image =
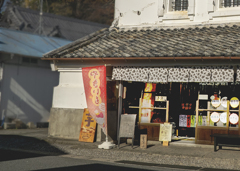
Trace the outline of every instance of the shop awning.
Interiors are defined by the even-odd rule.
[[[143,82],[159,82],[163,83],[172,82],[234,82],[234,71],[233,67],[226,66],[206,67],[123,67],[119,66],[113,68],[113,72],[112,77],[113,80],[132,81]],[[238,69],[237,72],[237,81],[240,81],[240,69]]]

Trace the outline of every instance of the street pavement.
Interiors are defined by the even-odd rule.
[[[84,168],[90,170],[95,168],[95,165],[98,171],[101,168],[107,168],[107,170],[120,170],[129,168],[132,169],[153,169],[188,170],[213,170],[209,168],[232,170],[240,170],[240,148],[224,148],[216,152],[213,151],[213,146],[203,145],[196,145],[192,143],[182,143],[176,142],[170,143],[170,147],[163,147],[160,143],[154,142],[148,142],[148,149],[140,149],[138,145],[134,145],[133,149],[131,148],[131,144],[121,143],[120,149],[116,148],[109,150],[98,149],[99,142],[91,143],[78,142],[77,140],[70,140],[48,137],[47,129],[20,129],[18,130],[0,130],[0,171],[3,166],[6,170],[17,165],[17,163],[22,161],[23,163],[30,162],[21,166],[20,170],[34,170],[49,169],[70,170],[75,169]],[[63,162],[57,163],[63,159],[67,161],[71,161],[74,163],[65,163]],[[48,164],[52,160],[54,165]],[[78,164],[74,164],[75,160]],[[105,166],[100,167],[101,164]],[[91,162],[88,164],[85,162]],[[117,166],[115,168],[111,166]],[[12,170],[16,170],[13,167]],[[90,168],[85,167],[86,165]],[[30,166],[32,165],[37,167]]]
[[[30,171],[28,170],[35,171],[80,171],[78,170],[85,171],[94,171],[98,170],[103,171],[123,171],[121,170],[128,171],[182,171],[186,168],[172,168],[161,166],[147,166],[132,164],[122,163],[91,160],[79,158],[74,158],[67,156],[49,156],[39,155],[39,157],[37,153],[17,152],[8,150],[0,150],[0,153],[4,155],[8,154],[14,158],[8,158],[3,161],[0,161],[0,167],[1,171],[14,171],[12,170],[21,171]],[[21,157],[18,159],[15,157],[17,156]],[[190,168],[186,169],[189,170]]]

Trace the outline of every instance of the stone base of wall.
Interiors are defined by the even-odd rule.
[[[82,117],[83,115],[84,109],[75,109],[51,108],[49,122],[49,127],[48,132],[49,136],[57,137],[59,138],[74,139],[78,140],[79,138],[80,129],[82,121]]]
[[[78,140],[82,121],[82,117],[84,112],[84,109],[77,109],[57,108],[51,108],[49,122],[48,134],[53,137],[60,138],[69,139],[73,139]],[[116,141],[117,137],[116,138],[117,130],[117,112],[113,111],[109,111],[107,119],[108,119],[108,135],[109,141]],[[103,132],[100,128],[101,127],[97,126],[96,135],[96,136],[95,140],[99,142],[104,141],[105,141],[105,136]]]

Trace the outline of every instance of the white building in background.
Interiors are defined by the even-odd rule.
[[[53,87],[57,85],[59,81],[59,73],[51,71],[50,62],[41,60],[42,54],[72,42],[67,40],[56,38],[43,36],[19,31],[12,30],[4,28],[0,28],[0,104],[0,120],[3,120],[7,123],[11,123],[11,121],[17,119],[26,124],[29,122],[33,122],[35,124],[39,122],[48,122],[50,113],[50,109],[52,105],[52,99]]]

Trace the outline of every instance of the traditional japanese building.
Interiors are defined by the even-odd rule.
[[[228,101],[234,96],[240,98],[239,86],[238,82],[240,78],[238,66],[240,61],[240,1],[234,0],[143,0],[115,0],[115,20],[110,28],[101,30],[58,49],[44,55],[44,60],[49,60],[53,62],[54,69],[60,72],[60,81],[58,86],[54,88],[53,103],[50,122],[49,134],[58,137],[78,138],[81,121],[79,117],[86,105],[81,69],[82,67],[104,65],[108,68],[107,77],[109,89],[108,100],[108,121],[110,136],[115,139],[117,130],[118,116],[123,113],[134,113],[139,115],[138,123],[140,129],[147,128],[149,139],[157,140],[159,135],[159,124],[166,121],[174,122],[180,136],[193,136],[197,133],[200,138],[198,143],[211,143],[211,139],[199,136],[208,134],[216,130],[216,127],[223,127],[224,131],[232,129],[234,134],[240,130],[238,124],[214,123],[210,120],[210,113],[198,112],[199,107],[207,108],[207,101],[226,97]],[[140,98],[144,99],[145,93],[151,93],[152,100],[150,106],[151,110],[145,112],[138,110],[137,106],[141,106]],[[208,126],[207,133],[195,132],[195,126]],[[203,106],[195,105],[198,100],[206,100]],[[168,112],[157,111],[158,107],[168,108]],[[145,115],[149,118],[142,123],[141,119]],[[163,101],[156,100],[161,96],[167,98]],[[169,106],[164,105],[165,100],[169,101]],[[151,86],[151,91],[147,90],[147,86]],[[199,94],[207,95],[202,98]],[[201,118],[206,120],[200,122]],[[64,131],[58,128],[63,127]]]

